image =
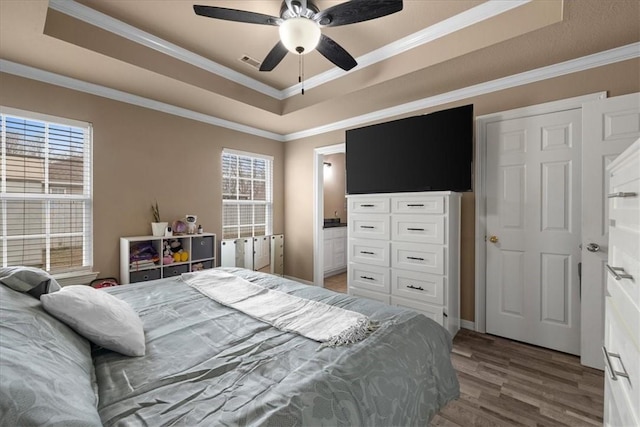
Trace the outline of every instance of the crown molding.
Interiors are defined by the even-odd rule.
[[[214,125],[244,133],[279,141],[284,141],[283,135],[256,128],[213,116],[200,113],[187,109],[136,95],[99,85],[72,78],[36,68],[2,59],[0,59],[0,72],[6,73],[94,95],[146,108]]]
[[[380,120],[413,112],[436,106],[515,87],[599,67],[640,57],[640,42],[552,65],[532,70],[506,77],[470,86],[456,90],[381,110],[325,125],[298,132],[283,135],[285,141],[291,141],[338,130],[351,128]]]
[[[155,50],[159,52],[212,73],[239,84],[280,100],[284,99],[282,91],[281,91],[222,65],[165,40],[123,22],[72,0],[49,0],[49,8],[125,38],[136,43]]]
[[[11,74],[135,105],[249,134],[283,142],[314,136],[333,131],[351,128],[440,105],[540,81],[595,68],[640,57],[640,41],[631,44],[579,58],[490,81],[373,112],[325,125],[289,134],[279,134],[193,111],[128,93],[64,76],[2,59],[0,59],[0,72]]]
[[[279,100],[299,95],[302,85],[296,84],[283,90],[277,89],[174,44],[72,0],[49,0],[49,8],[85,22],[172,57]],[[305,80],[304,85],[307,90],[314,88],[402,53],[409,50],[526,4],[533,0],[490,0],[477,6],[357,58],[358,65],[348,72],[336,67]]]

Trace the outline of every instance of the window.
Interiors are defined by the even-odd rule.
[[[271,157],[224,149],[222,155],[223,209],[223,239],[227,239],[267,235],[272,234],[272,165],[273,161]]]
[[[92,128],[90,124],[82,122],[0,107],[1,155],[0,176],[0,265],[5,266],[22,265],[36,267],[55,273],[90,269],[92,262],[92,178],[91,149]]]

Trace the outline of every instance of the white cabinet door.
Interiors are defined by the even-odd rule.
[[[325,229],[324,250],[324,272],[328,272],[334,269],[333,245],[334,239],[327,238],[327,232]]]

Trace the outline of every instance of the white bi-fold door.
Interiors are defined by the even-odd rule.
[[[580,354],[580,291],[579,272],[581,233],[581,108],[558,112],[501,121],[487,124],[486,217],[486,330],[490,333],[573,354]]]

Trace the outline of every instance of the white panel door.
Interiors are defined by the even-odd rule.
[[[640,94],[636,93],[583,104],[583,157],[582,232],[583,236],[582,249],[582,307],[581,364],[604,370],[604,366],[601,349],[604,337],[604,287],[606,286],[607,274],[605,266],[608,254],[609,206],[606,196],[609,185],[606,167],[623,151],[640,136]]]
[[[501,336],[573,354],[580,354],[580,309],[578,265],[580,261],[581,157],[581,110],[575,109],[561,112],[495,122],[487,125],[487,199],[487,241],[486,304],[487,332]]]

